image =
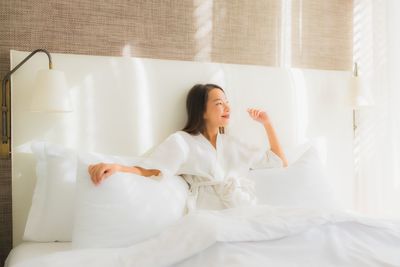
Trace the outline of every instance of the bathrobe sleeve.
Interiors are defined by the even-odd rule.
[[[143,156],[141,161],[135,165],[148,169],[157,169],[161,171],[163,175],[180,175],[180,169],[187,159],[188,155],[188,145],[180,133],[176,132],[170,136],[153,150],[149,155]]]
[[[236,138],[235,137],[235,141],[242,158],[244,162],[246,162],[250,169],[276,168],[283,167],[283,162],[280,157],[279,157],[272,151],[268,148],[259,147],[254,145],[250,145]]]
[[[259,154],[251,164],[250,168],[253,169],[273,168],[279,168],[283,167],[283,162],[280,157],[275,154],[272,150],[268,149],[267,151],[258,152]]]

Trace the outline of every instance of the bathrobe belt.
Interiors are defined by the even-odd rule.
[[[199,187],[212,187],[219,198],[222,204],[227,208],[243,205],[250,205],[255,204],[256,200],[254,186],[254,182],[246,178],[238,178],[230,177],[220,181],[210,181],[212,180],[204,181],[205,179],[198,178],[199,180],[204,180],[198,182],[194,181],[187,181],[189,188],[189,193],[187,203],[187,208],[188,212],[194,211],[196,209],[196,205],[199,193]]]

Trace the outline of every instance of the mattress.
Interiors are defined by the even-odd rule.
[[[8,256],[5,263],[5,267],[12,267],[24,261],[32,259],[41,256],[56,252],[62,251],[66,251],[71,249],[71,242],[50,242],[46,243],[30,242],[25,242],[15,247],[14,247]]]

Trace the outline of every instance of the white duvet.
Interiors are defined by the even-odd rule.
[[[56,253],[20,263],[17,267],[96,266],[124,266],[147,267],[176,266],[182,267],[211,266],[313,266],[400,266],[400,222],[370,219],[342,212],[327,212],[305,209],[279,208],[267,206],[256,206],[252,207],[228,209],[220,211],[198,211],[186,216],[158,236],[126,248],[118,249],[96,249],[76,250]]]

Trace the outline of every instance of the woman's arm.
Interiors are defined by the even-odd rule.
[[[275,131],[268,116],[266,112],[261,110],[255,109],[248,109],[248,112],[251,117],[255,120],[259,122],[263,125],[267,135],[271,149],[271,151],[275,153],[277,156],[281,158],[284,167],[288,167],[288,163]]]
[[[270,122],[263,125],[266,131],[271,148],[271,152],[272,150],[276,155],[280,157],[283,163],[283,166],[286,167],[288,166],[288,163],[282,148],[279,142],[275,131],[271,123]]]
[[[148,166],[154,166],[159,169],[147,169],[136,166],[125,166],[117,164],[113,164],[101,163],[89,166],[88,169],[89,173],[94,184],[99,184],[103,180],[116,172],[126,172],[148,177],[151,176],[156,176],[160,175],[161,169],[173,174],[177,173],[180,167],[186,159],[188,150],[186,142],[178,132],[171,135],[162,143],[148,156],[141,161],[141,165]]]
[[[101,183],[102,181],[116,172],[123,172],[132,173],[143,176],[147,177],[156,175],[160,175],[160,171],[155,169],[146,169],[136,166],[125,166],[117,164],[98,163],[100,164],[91,165],[88,167],[88,171],[94,184],[97,185]]]

